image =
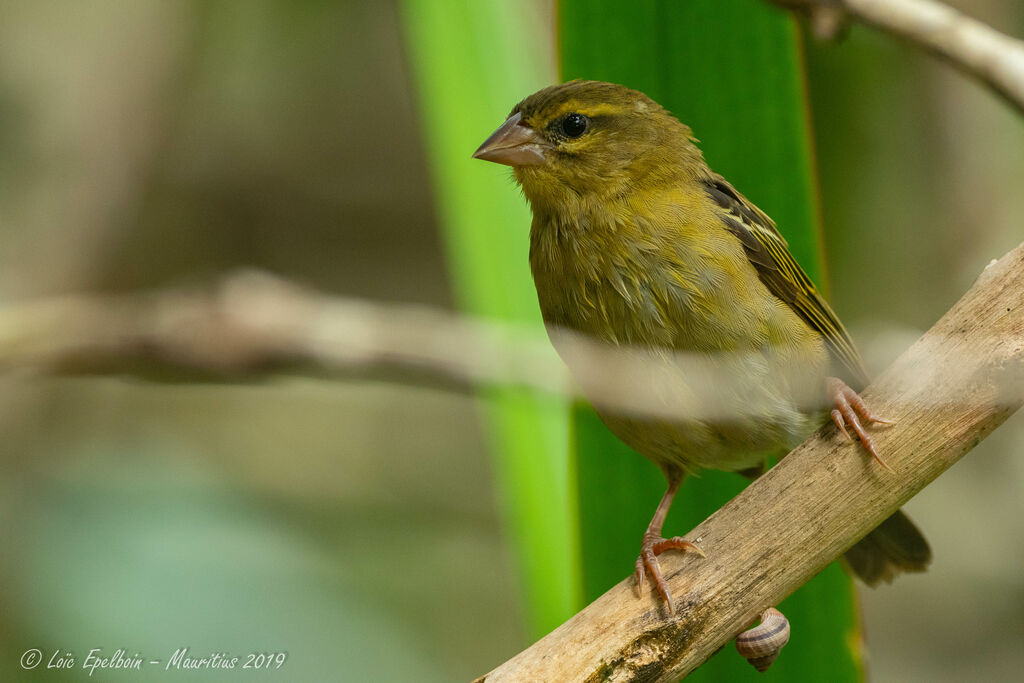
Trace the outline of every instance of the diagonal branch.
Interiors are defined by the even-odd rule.
[[[840,441],[832,428],[822,429],[687,536],[707,553],[706,560],[692,554],[663,555],[662,567],[678,606],[676,616],[667,617],[656,596],[648,592],[638,599],[631,579],[624,580],[546,637],[476,682],[535,681],[672,681],[688,674],[755,620],[762,609],[779,603],[952,465],[1018,409],[1024,399],[1024,248],[1023,244],[987,268],[976,283],[956,305],[868,388],[864,395],[879,412],[895,420],[895,426],[876,432],[877,443],[896,473],[885,472],[866,457],[858,445]]]
[[[847,16],[896,35],[938,56],[990,87],[1024,114],[1024,41],[1007,36],[976,20],[933,0],[770,0],[774,4],[809,15],[816,32],[821,37],[836,33]]]

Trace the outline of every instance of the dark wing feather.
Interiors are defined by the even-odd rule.
[[[822,298],[809,278],[790,253],[786,242],[771,219],[718,175],[712,175],[706,182],[706,192],[723,211],[722,218],[727,229],[739,239],[750,262],[754,265],[763,284],[777,297],[788,305],[812,328],[822,335],[829,350],[849,373],[848,379],[859,385],[855,389],[862,388],[868,381],[861,359],[849,335],[827,302]]]

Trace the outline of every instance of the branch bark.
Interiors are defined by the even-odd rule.
[[[816,34],[820,37],[834,36],[848,16],[898,36],[936,55],[985,84],[1005,99],[1020,112],[1024,114],[1024,41],[1007,36],[976,20],[933,0],[770,0],[774,4],[809,15]]]
[[[662,570],[677,601],[677,615],[669,618],[651,590],[638,599],[631,577],[619,583],[552,633],[475,682],[536,681],[672,681],[687,675],[754,621],[761,610],[779,603],[952,465],[1020,407],[1024,397],[1024,244],[988,267],[965,296],[863,393],[874,410],[895,420],[894,426],[876,432],[877,444],[896,473],[879,469],[858,445],[837,439],[835,429],[823,428],[686,536],[705,550],[706,560],[692,554],[667,554],[661,557]]]

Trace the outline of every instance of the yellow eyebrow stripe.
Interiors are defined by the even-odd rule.
[[[569,100],[556,110],[552,118],[557,119],[569,113],[580,113],[593,118],[594,117],[619,115],[623,113],[623,107],[609,103],[589,104],[573,100]]]

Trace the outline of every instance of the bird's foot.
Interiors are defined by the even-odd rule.
[[[828,393],[835,406],[831,411],[831,419],[840,431],[848,440],[852,440],[847,425],[853,430],[864,447],[883,468],[891,472],[892,470],[879,455],[871,437],[864,428],[863,423],[892,425],[892,421],[877,416],[872,413],[862,398],[851,388],[842,381],[836,378],[828,378]]]
[[[670,615],[674,613],[674,604],[666,582],[662,576],[658,556],[663,552],[670,549],[691,550],[704,557],[704,552],[696,545],[678,536],[667,539],[648,531],[643,538],[640,555],[637,560],[635,574],[638,591],[642,596],[645,575],[649,574],[663,600],[666,604]]]

